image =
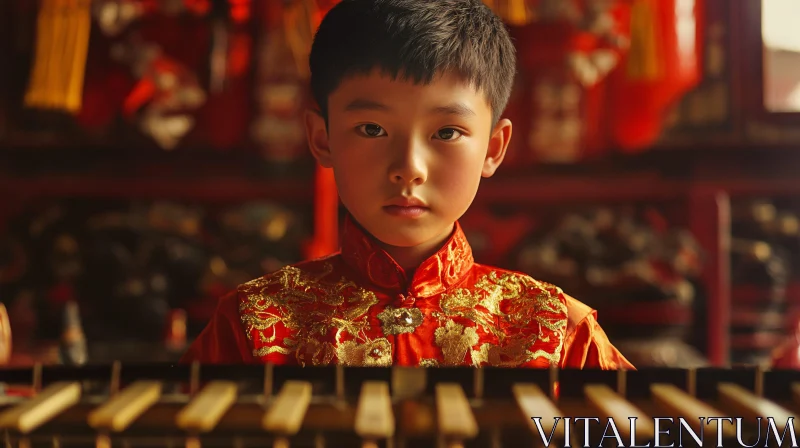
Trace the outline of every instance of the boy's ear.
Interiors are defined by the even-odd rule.
[[[492,176],[502,163],[512,136],[512,122],[508,119],[500,119],[493,130],[489,141],[487,154],[484,163],[482,172],[482,176],[487,178]]]
[[[327,128],[325,120],[319,111],[308,109],[305,114],[305,123],[308,143],[312,154],[321,166],[328,168],[332,168],[332,163]]]

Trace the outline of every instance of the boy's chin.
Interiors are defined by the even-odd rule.
[[[399,237],[395,235],[383,237],[379,235],[375,237],[383,244],[389,246],[401,248],[411,248],[419,246],[424,244],[429,241],[420,237]]]
[[[371,234],[382,243],[386,245],[401,248],[411,248],[421,246],[427,246],[433,244],[443,244],[445,240],[449,237],[449,232],[446,232],[447,229],[422,229],[418,228],[412,229],[408,229],[388,228],[384,227],[375,231],[370,231]]]

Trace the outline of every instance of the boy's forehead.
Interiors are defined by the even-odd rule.
[[[394,76],[375,70],[368,73],[358,73],[346,76],[331,93],[330,97],[331,103],[336,103],[341,107],[348,104],[340,104],[365,99],[373,100],[378,98],[386,101],[397,100],[428,100],[432,102],[441,101],[456,97],[462,102],[470,103],[475,108],[482,106],[491,108],[488,98],[482,90],[477,89],[475,85],[457,74],[449,72],[438,74],[429,82],[419,82],[403,76]]]
[[[386,71],[378,69],[374,69],[367,72],[358,72],[346,75],[341,81],[339,85],[353,83],[365,83],[387,85],[397,88],[422,88],[430,86],[447,87],[454,87],[469,88],[478,93],[478,89],[465,78],[453,71],[445,71],[437,73],[431,78],[430,82],[417,81],[410,76],[403,73],[395,75]]]

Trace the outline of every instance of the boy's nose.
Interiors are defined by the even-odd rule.
[[[411,142],[400,147],[395,151],[396,157],[389,170],[389,174],[391,182],[401,184],[408,184],[415,185],[424,183],[427,178],[427,170],[424,147],[418,143]]]

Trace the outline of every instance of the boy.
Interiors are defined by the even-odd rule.
[[[481,178],[492,176],[503,160],[512,132],[512,122],[500,118],[510,94],[515,71],[515,50],[502,22],[479,0],[343,0],[326,15],[318,30],[311,53],[312,89],[320,110],[307,114],[306,125],[310,148],[320,164],[333,170],[342,202],[348,211],[340,253],[285,268],[243,285],[222,300],[214,317],[182,360],[209,363],[341,364],[363,366],[465,366],[634,368],[610,343],[595,319],[594,311],[552,286],[522,274],[476,264],[458,221],[474,199]]]

